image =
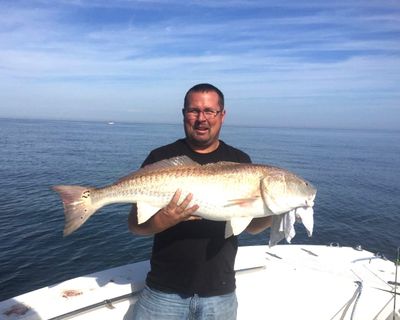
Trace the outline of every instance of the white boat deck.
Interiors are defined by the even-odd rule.
[[[291,245],[278,245],[272,248],[265,246],[240,247],[235,266],[237,273],[238,319],[247,320],[251,319],[342,320],[350,319],[357,320],[400,320],[400,306],[399,287],[395,296],[395,274],[396,268],[393,262],[376,257],[368,251],[358,251],[352,248],[342,247]],[[93,320],[110,319],[131,319],[131,310],[136,298],[135,293],[140,291],[144,284],[144,280],[150,264],[146,261],[115,268],[66,281],[56,285],[39,289],[5,301],[0,302],[0,320],[66,319]],[[397,296],[397,305],[393,305]]]

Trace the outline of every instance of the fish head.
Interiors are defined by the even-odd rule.
[[[264,176],[261,181],[261,192],[266,208],[274,214],[281,214],[300,207],[313,207],[316,194],[316,188],[309,182],[287,171],[277,171]]]

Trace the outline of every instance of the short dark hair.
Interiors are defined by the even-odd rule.
[[[202,83],[194,86],[188,90],[185,96],[184,101],[184,109],[186,109],[189,105],[189,97],[191,93],[198,92],[216,92],[218,95],[219,99],[218,103],[222,111],[223,109],[224,111],[224,96],[222,92],[216,87],[208,83]]]

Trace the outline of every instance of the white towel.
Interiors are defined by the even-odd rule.
[[[296,234],[294,226],[295,222],[302,222],[307,231],[309,237],[311,237],[313,230],[314,219],[313,218],[313,207],[300,207],[283,214],[275,216],[273,216],[272,224],[270,234],[269,246],[273,246],[285,238],[289,244],[293,238]]]

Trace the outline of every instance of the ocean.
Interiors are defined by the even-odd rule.
[[[97,187],[112,183],[117,179],[137,169],[151,149],[183,137],[182,125],[117,123],[37,120],[0,119],[0,301],[17,295],[71,278],[113,267],[148,259],[150,255],[152,238],[136,236],[127,231],[127,218],[131,205],[113,205],[103,208],[82,227],[71,235],[63,238],[62,233],[64,220],[62,205],[58,196],[51,190],[51,186],[61,184],[76,184]],[[255,163],[276,165],[295,172],[313,183],[318,189],[315,207],[314,235],[309,239],[301,224],[296,227],[297,234],[292,243],[352,246],[360,245],[373,252],[382,254],[393,261],[400,241],[400,131],[275,128],[225,126],[220,134],[223,141],[247,152]],[[268,230],[254,236],[243,233],[239,239],[241,245],[268,244]]]

